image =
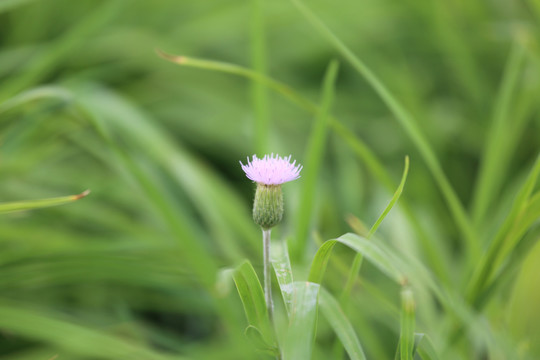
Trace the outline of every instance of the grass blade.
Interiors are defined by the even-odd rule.
[[[444,173],[440,164],[434,152],[418,127],[412,116],[366,65],[339,39],[335,35],[318,17],[299,0],[291,0],[314,27],[333,45],[370,84],[390,109],[409,136],[419,151],[435,179],[437,184],[444,196],[454,219],[466,241],[470,256],[475,256],[479,253],[479,249],[476,235],[472,226],[462,205]]]
[[[77,195],[73,195],[61,197],[42,199],[16,202],[0,203],[0,214],[29,210],[61,205],[75,201],[87,196],[90,192],[90,190],[87,190]]]
[[[329,292],[322,288],[320,294],[319,304],[323,314],[330,324],[344,347],[351,360],[363,360],[365,357],[362,347],[353,327],[344,313],[339,304]]]
[[[409,158],[410,157],[406,156],[404,169],[400,183],[393,196],[389,203],[369,231],[366,237],[368,240],[375,233],[382,222],[391,210],[400,197],[404,187],[407,178],[409,166]],[[345,285],[341,298],[342,299],[348,298],[361,267],[362,259],[362,253],[356,253],[355,257],[351,266],[350,272]]]
[[[273,344],[273,339],[271,327],[266,305],[263,290],[256,273],[249,261],[246,261],[237,267],[234,273],[233,278],[242,302],[248,323],[250,325],[256,328],[262,335],[267,344]]]
[[[273,242],[271,249],[271,261],[276,275],[287,312],[288,316],[291,313],[294,299],[293,284],[294,283],[292,270],[286,241]]]
[[[401,330],[399,346],[400,360],[413,360],[413,351],[415,340],[414,332],[415,326],[415,304],[412,291],[409,287],[405,287],[401,293],[402,306],[401,315]]]
[[[385,274],[398,283],[402,284],[406,282],[404,276],[399,269],[395,266],[393,258],[375,243],[357,235],[348,233],[336,239],[326,241],[318,250],[312,262],[309,275],[309,281],[317,283],[321,283],[326,270],[327,265],[334,246],[338,243],[341,243],[360,253],[370,261]]]
[[[283,346],[283,360],[311,359],[311,356],[315,333],[318,305],[318,298],[320,286],[321,285],[309,282],[295,282],[293,285],[294,296],[293,307],[291,312],[290,323]]]
[[[532,170],[529,174],[525,182],[517,195],[512,207],[505,221],[495,236],[490,245],[486,255],[482,259],[470,281],[467,293],[467,299],[472,305],[476,302],[480,294],[485,288],[490,278],[492,277],[495,266],[501,262],[501,252],[505,246],[508,236],[512,236],[512,231],[515,224],[519,222],[521,217],[527,209],[530,197],[540,174],[540,155],[539,155]],[[511,249],[506,245],[506,255]],[[515,245],[515,240],[512,245]]]
[[[317,114],[315,122],[308,143],[305,154],[303,180],[303,185],[301,189],[300,202],[300,207],[297,212],[299,214],[296,223],[296,230],[293,249],[292,253],[294,258],[300,258],[304,253],[305,248],[310,226],[313,217],[314,207],[315,190],[319,171],[323,158],[329,120],[330,108],[333,100],[334,94],[335,83],[338,72],[338,61],[332,61],[327,68],[322,86],[321,107]]]
[[[511,148],[514,144],[508,141],[508,134],[515,125],[515,120],[510,105],[517,88],[519,76],[524,63],[525,55],[525,50],[521,44],[516,43],[511,51],[503,76],[496,101],[492,122],[486,141],[481,164],[474,193],[472,212],[475,223],[480,224],[493,198],[497,194],[504,179],[504,172],[508,165],[509,159],[513,149]]]

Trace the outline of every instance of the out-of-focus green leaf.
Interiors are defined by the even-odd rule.
[[[262,335],[267,345],[268,344],[273,344],[273,335],[263,291],[256,273],[249,261],[244,261],[234,272],[233,278],[240,296],[249,325],[255,327]]]
[[[360,253],[384,273],[399,284],[405,283],[405,277],[401,271],[396,267],[393,257],[375,243],[357,235],[349,233],[335,239],[326,241],[318,250],[311,264],[309,280],[316,283],[321,283],[333,248],[337,243],[341,243]]]
[[[401,300],[402,304],[401,313],[401,325],[400,338],[398,350],[399,356],[398,358],[402,360],[412,360],[414,356],[414,349],[415,339],[414,335],[415,323],[415,304],[412,291],[409,287],[405,286],[401,292]]]
[[[316,117],[308,142],[305,153],[304,167],[302,177],[303,184],[301,190],[300,201],[300,205],[297,211],[296,230],[292,250],[293,258],[300,259],[305,253],[305,248],[310,226],[313,218],[317,181],[322,162],[324,158],[324,152],[330,115],[330,110],[333,100],[335,89],[335,83],[339,67],[337,61],[333,61],[328,65],[322,85],[321,105]]]
[[[415,355],[420,356],[422,360],[438,360],[439,358],[431,340],[427,334],[421,333],[415,333]]]
[[[320,292],[319,306],[323,314],[335,332],[347,352],[351,360],[361,360],[366,358],[359,340],[349,320],[341,308],[339,304],[329,292],[322,288]]]
[[[145,346],[140,345],[133,341],[129,341],[118,336],[53,317],[47,314],[7,302],[0,301],[0,327],[9,329],[11,333],[36,341],[44,341],[56,345],[60,349],[65,349],[70,352],[92,358],[101,359],[113,359],[164,360],[179,360],[183,357],[162,354]]]
[[[311,359],[313,345],[317,320],[318,300],[320,285],[309,282],[295,282],[293,285],[293,292],[294,296],[289,325],[282,349],[283,360]]]

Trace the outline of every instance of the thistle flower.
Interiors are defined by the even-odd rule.
[[[302,165],[296,165],[296,161],[290,162],[291,156],[281,158],[278,154],[265,155],[261,160],[254,154],[251,161],[247,158],[247,164],[245,165],[240,162],[242,168],[248,178],[257,183],[257,187],[255,197],[253,209],[253,216],[255,223],[262,227],[263,240],[264,294],[269,316],[272,321],[273,314],[273,304],[271,288],[270,263],[270,246],[271,228],[279,223],[282,219],[284,210],[283,205],[283,197],[281,188],[281,184],[294,180],[300,177],[299,173],[302,169]]]
[[[273,154],[269,155],[265,155],[261,160],[254,154],[251,161],[247,158],[247,164],[245,165],[240,162],[242,168],[248,178],[257,183],[253,212],[254,221],[264,229],[269,229],[278,224],[282,219],[284,210],[283,207],[283,197],[281,188],[281,184],[300,178],[299,174],[302,169],[302,165],[296,165],[296,161],[290,162],[292,156],[282,157]]]

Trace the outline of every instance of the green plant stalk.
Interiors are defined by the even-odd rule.
[[[406,286],[401,293],[402,302],[401,321],[401,330],[399,350],[401,360],[413,360],[414,335],[415,323],[415,305],[412,290]]]
[[[265,300],[270,321],[271,323],[273,320],[273,301],[272,297],[271,274],[271,263],[270,259],[271,245],[271,229],[262,229],[263,237],[263,261],[264,283],[264,288]]]

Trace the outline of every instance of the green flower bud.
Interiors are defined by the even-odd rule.
[[[283,201],[283,197],[281,185],[266,185],[258,182],[256,191],[253,209],[253,218],[256,223],[264,229],[270,229],[279,223],[282,219],[284,210]]]

